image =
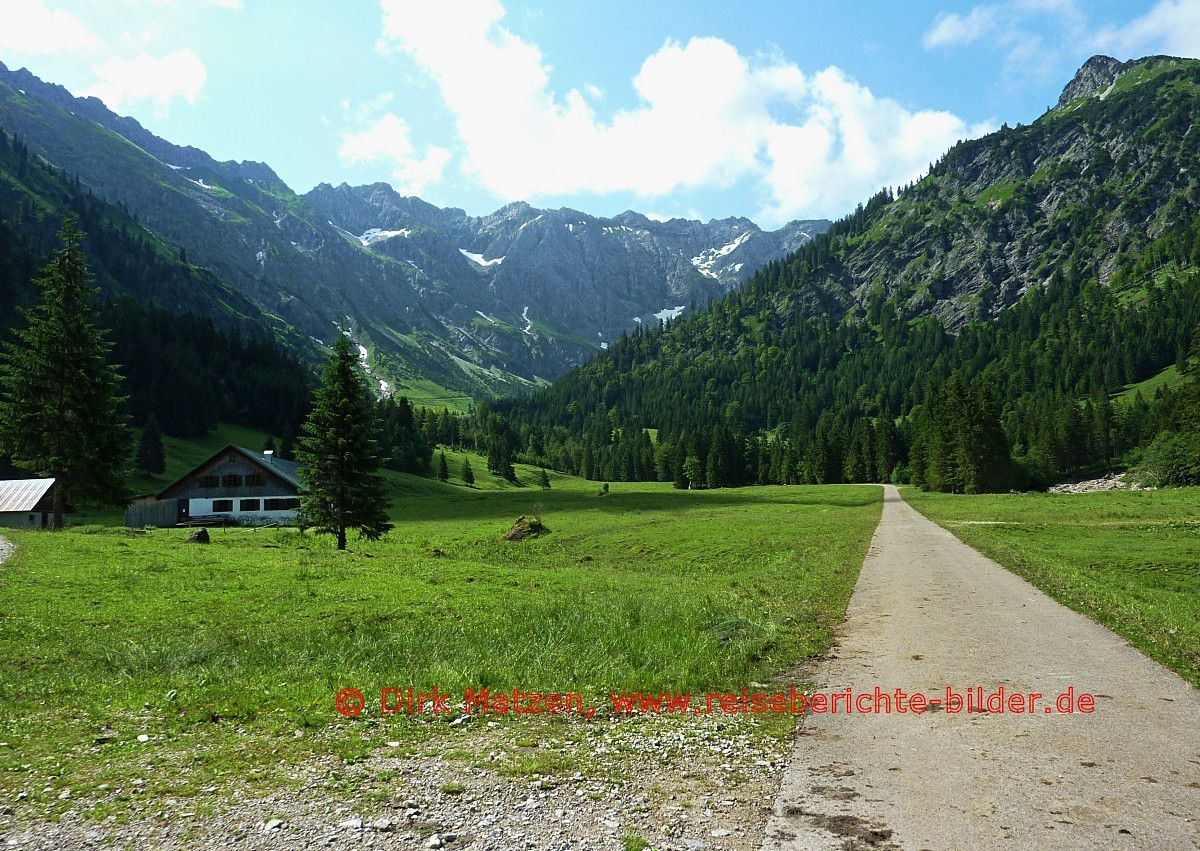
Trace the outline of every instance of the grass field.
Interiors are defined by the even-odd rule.
[[[841,617],[880,511],[879,489],[867,487],[773,488],[687,492],[656,484],[617,484],[603,497],[598,484],[553,474],[551,491],[500,483],[475,455],[476,489],[393,473],[395,530],[379,543],[352,542],[352,552],[338,554],[330,540],[285,530],[215,530],[210,546],[188,545],[175,529],[138,534],[115,527],[83,526],[62,533],[12,532],[17,552],[0,570],[0,742],[0,798],[21,789],[51,812],[59,789],[127,784],[157,766],[187,764],[190,783],[276,772],[318,752],[358,756],[388,739],[422,734],[376,718],[335,724],[334,695],[353,685],[369,696],[383,686],[575,691],[607,698],[608,691],[732,689],[781,672],[825,648]],[[541,514],[551,533],[519,544],[500,540],[517,515]],[[536,469],[519,468],[521,480],[531,483]],[[455,477],[463,456],[448,458]]]
[[[1163,387],[1176,388],[1184,381],[1176,365],[1170,365],[1155,375],[1141,382],[1129,385],[1113,398],[1123,402],[1132,402],[1139,392],[1145,400],[1150,401],[1154,399],[1159,389]]]
[[[903,497],[922,513],[952,531],[957,537],[1025,578],[1062,603],[1093,618],[1123,636],[1140,649],[1200,687],[1200,519],[1200,488],[1057,495],[1033,494],[971,496],[925,493],[906,487]]]

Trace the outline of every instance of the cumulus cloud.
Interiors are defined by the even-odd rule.
[[[195,103],[207,80],[207,69],[197,54],[189,47],[161,56],[154,56],[144,53],[129,58],[114,56],[95,68],[97,82],[85,90],[84,94],[98,97],[111,108],[118,110],[140,102],[150,102],[160,110],[165,111],[173,100],[181,98],[191,104]]]
[[[948,112],[914,111],[875,95],[835,67],[811,76],[780,56],[747,57],[722,39],[707,38],[668,42],[645,60],[631,83],[639,104],[603,118],[579,89],[556,94],[541,50],[502,25],[505,12],[499,0],[464,0],[430,5],[403,0],[383,0],[383,49],[406,53],[435,83],[454,120],[464,151],[462,170],[496,195],[509,199],[627,191],[647,200],[681,190],[727,187],[744,180],[761,182],[766,199],[759,216],[774,222],[804,214],[841,212],[879,187],[911,180],[956,140],[982,132]]]
[[[340,159],[348,165],[381,163],[388,166],[399,191],[411,194],[419,194],[427,187],[440,181],[451,155],[449,151],[437,146],[428,146],[423,156],[417,156],[408,125],[403,119],[390,112],[377,119],[365,129],[344,133],[339,150]]]
[[[100,40],[79,17],[64,10],[48,8],[41,0],[0,0],[0,51],[24,55],[35,55],[65,53],[85,53],[94,51],[100,47]]]
[[[1200,57],[1200,0],[1161,0],[1148,12],[1123,26],[1102,28],[1093,40],[1097,49],[1113,53],[1122,58],[1131,58],[1153,53],[1195,58]]]

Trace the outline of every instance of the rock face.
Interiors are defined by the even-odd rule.
[[[498,348],[515,357],[535,339],[558,340],[562,346],[581,345],[585,354],[613,340],[639,323],[654,323],[729,292],[765,264],[794,250],[827,227],[826,222],[794,222],[775,232],[764,232],[748,219],[655,221],[630,210],[613,218],[596,217],[571,209],[541,210],[524,203],[512,203],[487,216],[472,217],[457,209],[440,209],[415,198],[401,196],[385,184],[358,187],[319,185],[303,199],[336,227],[379,254],[410,267],[427,304],[439,288],[455,297],[438,310],[476,346]]]
[[[114,114],[95,98],[80,98],[23,70],[11,71],[0,64],[0,126],[104,199],[125,207],[168,242],[184,249],[190,263],[207,268],[266,315],[280,317],[304,339],[327,340],[335,323],[348,329],[366,352],[374,374],[399,393],[419,378],[465,393],[505,393],[563,373],[639,324],[657,322],[730,291],[766,263],[782,257],[828,227],[828,221],[794,222],[775,232],[763,231],[747,219],[659,222],[630,211],[608,220],[571,210],[541,210],[516,202],[480,218],[400,195],[385,184],[355,187],[322,185],[299,197],[265,163],[219,162],[197,148],[177,146],[154,135],[132,119]]]
[[[867,232],[838,246],[839,262],[828,264],[798,300],[806,311],[861,314],[881,299],[892,299],[906,319],[933,314],[955,331],[971,321],[995,318],[1034,287],[1048,285],[1060,274],[1092,264],[1101,284],[1110,284],[1111,259],[1124,244],[1158,237],[1200,206],[1192,165],[1196,149],[1187,134],[1200,86],[1200,61],[1156,57],[1121,64],[1099,57],[1089,60],[1064,93],[1065,103],[1030,125],[1003,129],[984,138],[959,143],[936,165],[932,173],[896,199],[878,198],[866,207]],[[1086,252],[1078,247],[1085,237],[1092,243]]]
[[[1098,95],[1110,87],[1116,80],[1132,63],[1122,63],[1111,57],[1103,55],[1097,55],[1090,58],[1080,69],[1075,76],[1066,86],[1059,99],[1057,106],[1062,107],[1080,98]]]

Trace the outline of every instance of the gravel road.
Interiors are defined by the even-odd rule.
[[[890,848],[1200,848],[1200,692],[1108,630],[1059,604],[917,513],[888,485],[883,515],[855,590],[840,643],[818,674],[818,688],[921,692],[944,699],[947,685],[962,691],[968,686],[1057,696],[1068,688],[1096,695],[1094,714],[1074,714],[948,713],[940,708],[920,714],[810,715],[786,772],[763,849]]]

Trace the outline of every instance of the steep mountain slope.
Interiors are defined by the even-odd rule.
[[[65,89],[0,65],[0,127],[20,137],[34,152],[70,174],[103,199],[125,207],[145,225],[259,307],[317,341],[327,337],[335,323],[347,327],[367,351],[372,370],[394,389],[422,395],[518,392],[539,379],[557,376],[636,323],[730,291],[766,261],[778,258],[825,228],[825,222],[795,223],[768,235],[746,220],[657,223],[631,213],[607,221],[565,210],[539,211],[518,203],[479,219],[400,196],[386,186],[319,188],[300,198],[264,163],[217,162],[201,150],[170,144],[92,98],[75,98]]]
[[[199,435],[220,420],[259,426],[278,433],[296,427],[305,409],[312,364],[299,360],[307,344],[279,319],[265,313],[209,271],[189,264],[179,250],[140,225],[128,212],[93,195],[70,176],[38,159],[19,141],[0,131],[0,341],[20,319],[19,308],[36,299],[33,277],[60,245],[56,234],[65,214],[75,214],[86,235],[82,246],[103,299],[102,325],[111,330],[114,362],[121,366],[128,411],[136,425],[144,425],[153,414],[162,429],[173,435]]]
[[[73,177],[36,158],[23,143],[0,130],[0,278],[0,328],[9,325],[17,305],[26,303],[32,295],[30,282],[36,268],[57,248],[56,232],[65,213],[76,214],[87,236],[85,244],[99,288],[107,298],[133,300],[146,307],[209,317],[220,327],[296,343],[285,324],[256,307],[249,299],[214,276],[209,270],[190,265],[179,250],[142,226],[128,211],[92,195]]]
[[[1030,126],[1011,128],[956,146],[919,182],[897,195],[883,192],[786,260],[770,263],[745,286],[710,309],[672,324],[664,333],[639,333],[527,401],[508,407],[518,423],[540,434],[533,443],[548,447],[557,432],[568,469],[581,458],[578,437],[602,445],[611,422],[661,428],[673,436],[725,423],[747,431],[785,429],[799,446],[836,432],[845,436],[860,417],[896,418],[922,402],[927,390],[957,373],[968,379],[983,376],[1003,405],[1008,436],[1027,449],[1052,416],[1070,420],[1080,397],[1101,397],[1179,360],[1200,313],[1200,62],[1155,56],[1130,64],[1097,57],[1083,67],[1058,106]]]

